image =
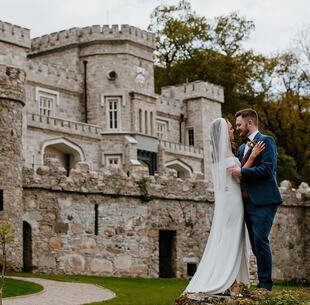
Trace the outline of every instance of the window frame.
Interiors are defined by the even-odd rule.
[[[122,154],[105,154],[105,159],[104,157],[105,165],[105,166],[109,168],[110,167],[122,167]],[[114,160],[113,159],[118,161],[118,163],[114,163],[112,164],[111,165],[110,160]]]
[[[168,122],[166,121],[160,120],[156,120],[156,135],[159,140],[167,140],[168,136]],[[159,137],[159,127],[160,125],[164,126],[164,132],[162,132],[163,136],[164,137]]]
[[[106,108],[106,122],[107,130],[121,130],[121,110],[122,100],[122,96],[110,96],[110,95],[104,97]],[[112,128],[111,126],[111,122],[110,113],[111,115],[110,103],[112,99],[116,100],[118,101],[113,101],[117,103],[116,114],[116,121],[115,118],[115,111],[116,110],[112,109]],[[115,125],[115,120],[116,122],[116,128]]]
[[[52,90],[40,87],[36,87],[35,98],[36,101],[38,105],[38,114],[43,116],[54,117],[55,115],[55,109],[57,105],[58,107],[60,103],[59,98],[59,92]],[[50,108],[46,108],[47,109],[49,109],[50,113],[49,115],[43,114],[41,114],[41,109],[45,109],[45,108],[41,107],[41,98],[46,98],[51,99],[51,102],[52,104]]]

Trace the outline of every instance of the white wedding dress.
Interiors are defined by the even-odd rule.
[[[220,177],[213,178],[219,180],[219,185],[223,185],[215,192],[215,203],[214,214],[210,234],[202,257],[196,272],[183,293],[195,293],[202,292],[210,294],[219,294],[230,288],[234,281],[242,282],[248,285],[250,283],[249,278],[249,245],[246,228],[244,220],[244,212],[241,191],[239,182],[232,177],[227,168],[236,164],[240,166],[239,160],[233,156],[223,158],[221,165],[221,170],[226,177],[218,178]]]

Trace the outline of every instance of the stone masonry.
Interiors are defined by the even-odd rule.
[[[9,248],[8,259],[10,269],[49,273],[92,274],[101,276],[166,277],[189,277],[199,262],[206,243],[212,222],[213,208],[208,127],[213,118],[221,116],[221,105],[224,101],[223,88],[201,81],[163,88],[160,96],[154,93],[153,61],[154,35],[131,26],[93,26],[82,28],[74,28],[32,39],[29,30],[4,22],[0,22],[0,194],[1,198],[0,223],[12,223],[16,231],[16,240]],[[283,182],[280,187],[285,201],[279,209],[271,235],[274,257],[274,279],[309,279],[309,186],[303,182],[297,190],[292,189],[289,182]],[[252,260],[252,279],[254,280],[255,260]]]

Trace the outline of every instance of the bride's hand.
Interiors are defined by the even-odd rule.
[[[265,148],[265,143],[264,143],[261,141],[259,141],[253,148],[251,154],[252,157],[255,158],[259,155],[261,154],[261,153]]]

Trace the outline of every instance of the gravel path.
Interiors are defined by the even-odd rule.
[[[114,298],[116,296],[115,293],[109,290],[95,285],[89,284],[68,282],[64,282],[35,278],[11,277],[16,279],[38,283],[44,287],[44,291],[33,295],[8,298],[3,300],[3,305],[80,305],[89,303],[102,301]]]

